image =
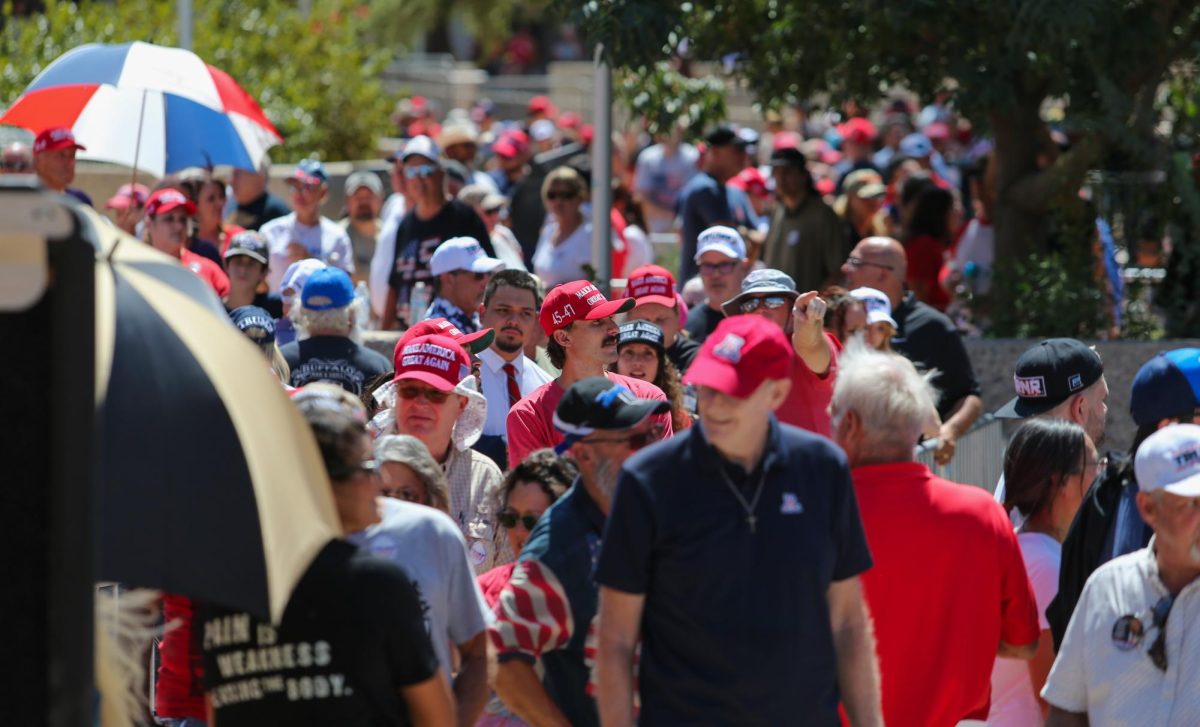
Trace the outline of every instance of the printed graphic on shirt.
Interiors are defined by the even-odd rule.
[[[406,285],[411,285],[418,281],[429,282],[433,279],[429,270],[429,266],[433,253],[443,240],[439,237],[431,237],[422,240],[409,242],[396,258],[395,272]]]
[[[313,382],[324,381],[337,384],[354,394],[361,394],[364,383],[364,376],[363,372],[346,359],[330,359],[312,358],[303,362],[291,371],[291,385],[295,387],[301,387]]]
[[[309,642],[278,642],[276,629],[268,625],[255,623],[248,614],[235,614],[217,618],[204,624],[204,649],[217,652],[216,661],[220,683],[210,693],[214,708],[284,696],[291,702],[342,698],[352,695],[353,691],[344,674],[325,671],[333,659],[332,646],[325,640]]]

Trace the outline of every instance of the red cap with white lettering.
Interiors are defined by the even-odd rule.
[[[540,323],[547,336],[577,320],[595,320],[605,318],[628,311],[634,307],[636,301],[631,298],[609,301],[595,285],[585,279],[563,284],[550,291],[543,302],[540,313]]]
[[[672,308],[676,305],[674,276],[665,268],[655,265],[645,265],[635,269],[629,273],[625,296],[636,299],[635,307],[648,303],[655,303]]]
[[[454,339],[440,335],[427,335],[414,338],[406,342],[395,357],[396,370],[394,381],[413,380],[427,384],[442,392],[451,391],[465,378],[471,374],[470,360],[466,352]]]
[[[36,136],[33,147],[33,154],[69,148],[86,151],[86,147],[77,142],[71,129],[66,127],[54,127],[43,130]]]

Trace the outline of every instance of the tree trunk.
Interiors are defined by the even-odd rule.
[[[1045,200],[1031,199],[1029,194],[1022,194],[1030,179],[1039,175],[1038,155],[1044,146],[1045,132],[1039,116],[1039,103],[1030,103],[995,111],[990,114],[994,137],[993,162],[996,168],[995,237],[995,257],[996,261],[1017,259],[1039,250],[1046,235],[1045,222]]]

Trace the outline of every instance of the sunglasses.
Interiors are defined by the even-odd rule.
[[[1153,607],[1151,611],[1153,627],[1158,628],[1158,635],[1147,651],[1152,662],[1159,670],[1166,672],[1168,665],[1165,640],[1167,621],[1175,600],[1174,596],[1168,594],[1160,599]]]
[[[400,398],[407,400],[415,400],[422,397],[432,404],[443,404],[449,397],[452,392],[442,392],[435,389],[427,388],[416,386],[402,386],[397,389]]]
[[[620,437],[606,438],[594,438],[583,440],[586,444],[605,443],[627,443],[631,450],[636,451],[660,439],[664,429],[663,425],[655,423],[644,431],[637,433]]]
[[[428,178],[434,176],[439,169],[435,166],[430,164],[404,167],[404,174],[407,179],[411,180],[419,178]]]
[[[715,273],[719,273],[723,275],[728,274],[732,272],[736,263],[732,261],[717,263],[700,263],[698,266],[699,273],[702,275],[710,275]]]
[[[740,303],[738,307],[740,312],[744,314],[752,313],[762,307],[773,310],[784,306],[789,302],[788,299],[782,296],[767,296],[750,298]]]
[[[545,194],[547,201],[552,201],[560,199],[565,200],[570,200],[577,197],[576,193],[563,191],[555,191],[551,190]]]
[[[865,266],[876,267],[890,271],[894,271],[895,270],[894,266],[886,265],[867,261],[861,258],[852,256],[847,258],[846,263],[856,269]]]
[[[497,514],[497,521],[504,527],[508,529],[513,529],[519,521],[525,529],[531,531],[539,520],[539,516],[529,514],[521,515],[514,511],[506,510]]]

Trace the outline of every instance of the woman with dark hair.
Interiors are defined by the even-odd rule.
[[[683,389],[679,371],[666,355],[663,330],[658,326],[645,320],[636,320],[620,325],[617,344],[618,360],[609,367],[610,371],[652,383],[660,389],[671,404],[672,426],[674,431],[678,432],[692,425],[692,417],[684,406]]]
[[[953,193],[935,185],[931,185],[922,190],[913,202],[912,212],[905,229],[903,242],[907,260],[907,283],[918,299],[942,311],[950,301],[949,293],[940,285],[939,276],[945,261],[947,251],[958,229],[961,216]]]
[[[1005,509],[1017,508],[1025,518],[1017,533],[1018,541],[1037,605],[1041,632],[1035,657],[1029,662],[997,656],[992,676],[992,703],[987,725],[995,727],[1042,725],[1048,705],[1038,697],[1054,660],[1053,642],[1045,612],[1057,593],[1063,541],[1098,468],[1097,450],[1081,426],[1067,420],[1034,417],[1021,424],[1009,442],[1004,458]]]

